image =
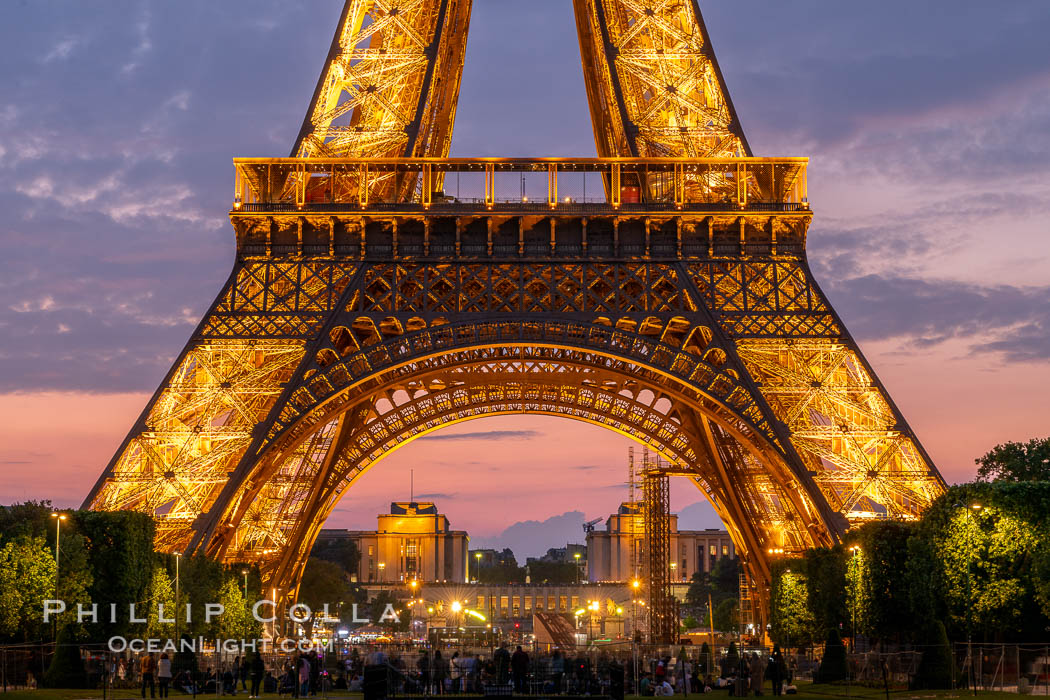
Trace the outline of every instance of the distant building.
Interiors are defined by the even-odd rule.
[[[587,547],[583,544],[568,543],[565,547],[555,548],[549,548],[545,555],[537,558],[529,557],[526,562],[535,561],[557,563],[580,563],[585,564],[587,559]],[[575,557],[578,553],[579,557]]]
[[[390,514],[377,515],[378,525],[376,531],[357,531],[342,529],[321,529],[318,542],[347,539],[354,541],[361,555],[356,581],[364,583],[394,583],[417,579],[423,582],[466,582],[467,576],[466,567],[469,537],[465,531],[452,531],[447,517],[439,513],[433,502],[393,502],[390,507]]]
[[[617,512],[607,519],[604,531],[598,530],[587,533],[588,580],[592,582],[624,582],[642,575],[644,549],[644,523],[640,503],[624,502]],[[736,558],[735,548],[727,531],[716,529],[678,531],[676,515],[671,515],[670,550],[675,553],[672,568],[672,581],[688,581],[698,571],[709,572],[722,557]]]
[[[488,548],[469,550],[469,556],[473,563],[473,566],[485,568],[494,566],[511,565],[516,565],[516,561],[512,551],[506,548],[502,550]]]

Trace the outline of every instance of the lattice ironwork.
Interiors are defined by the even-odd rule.
[[[680,624],[677,612],[677,601],[671,590],[669,565],[672,560],[672,553],[670,549],[670,507],[669,476],[658,468],[643,473],[643,524],[645,543],[645,578],[648,610],[649,644],[675,644],[678,640],[678,629]]]
[[[539,413],[602,425],[649,446],[702,489],[725,522],[748,569],[756,621],[761,622],[772,550],[832,544],[852,522],[874,518],[914,518],[945,485],[813,279],[803,247],[809,222],[804,159],[751,159],[694,1],[574,0],[599,159],[475,161],[447,157],[470,7],[464,0],[349,0],[292,159],[239,161],[233,210],[238,256],[230,279],[85,502],[88,508],[142,510],[157,518],[159,548],[258,563],[269,584],[287,595],[293,591],[323,520],[364,472],[407,441],[450,424],[503,413]],[[550,196],[542,203],[495,202],[492,184],[500,168],[546,171]],[[576,205],[557,198],[558,175],[574,169],[602,174],[606,201]],[[442,176],[472,169],[486,173],[485,196],[461,203],[440,193]]]

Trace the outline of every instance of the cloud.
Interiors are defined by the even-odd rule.
[[[584,538],[582,527],[585,519],[583,512],[574,510],[550,517],[544,520],[528,520],[516,522],[494,537],[479,537],[471,543],[474,548],[490,547],[500,549],[508,547],[513,551],[520,565],[529,557],[538,557],[544,555],[549,548],[563,546],[567,543],[583,542]]]
[[[968,339],[971,352],[998,352],[1008,363],[1050,359],[1050,287],[1018,287],[1006,285],[982,285],[945,280],[918,279],[885,275],[867,275],[831,283],[828,295],[858,341],[899,337],[915,348],[928,348],[956,338]]]
[[[58,60],[63,60],[69,57],[81,41],[78,37],[66,37],[56,43],[46,55],[42,58],[42,63],[46,64]]]
[[[712,505],[705,500],[696,502],[678,510],[678,530],[724,529],[724,524]]]
[[[419,440],[446,441],[470,441],[477,440],[490,441],[531,439],[541,437],[542,433],[535,430],[494,430],[490,431],[450,434],[437,433],[424,436]]]
[[[415,499],[430,499],[434,500],[443,499],[449,499],[453,498],[458,494],[455,492],[430,492],[415,494]]]

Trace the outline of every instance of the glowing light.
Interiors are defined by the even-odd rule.
[[[452,601],[450,608],[453,613],[459,613],[462,609],[462,604],[458,601]]]

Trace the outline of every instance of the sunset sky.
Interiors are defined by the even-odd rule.
[[[235,240],[226,215],[232,194],[233,156],[287,156],[312,92],[343,0],[108,1],[92,4],[37,0],[5,3],[0,37],[0,338],[0,504],[30,498],[78,506],[229,274]],[[809,156],[813,219],[808,248],[816,276],[945,477],[953,482],[972,478],[975,458],[997,443],[1050,434],[1050,4],[1045,0],[880,2],[701,0],[713,43],[749,141],[757,155]],[[602,429],[558,419],[522,416],[471,421],[410,444],[369,473],[330,519],[330,525],[369,528],[390,500],[408,497],[408,470],[415,469],[416,497],[432,496],[457,528],[469,530],[475,543],[513,543],[526,530],[545,548],[581,537],[580,521],[610,514],[625,495],[627,441]],[[570,0],[475,0],[452,155],[502,156],[595,155]],[[676,510],[699,501],[696,490],[679,484],[673,495]],[[689,508],[688,524],[714,525],[705,507]],[[507,532],[518,521],[548,521]]]

